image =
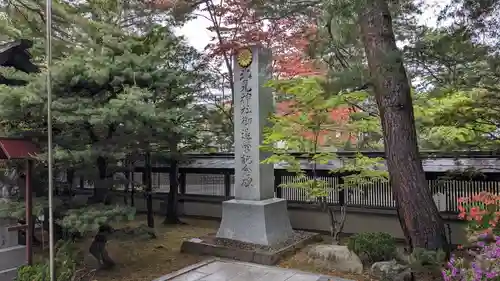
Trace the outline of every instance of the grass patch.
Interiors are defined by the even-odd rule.
[[[206,257],[180,253],[180,248],[183,240],[205,235],[212,232],[217,229],[219,223],[215,221],[184,218],[182,220],[187,225],[163,225],[163,217],[155,217],[155,227],[158,238],[145,241],[140,239],[110,240],[107,247],[109,255],[116,263],[116,267],[111,270],[97,272],[92,280],[99,281],[150,281],[182,268],[206,259]],[[88,252],[88,249],[92,239],[88,239],[79,243],[85,255],[84,265],[95,267],[93,259]],[[137,225],[146,223],[146,217],[141,215],[136,218],[137,219],[125,225]],[[48,255],[48,248],[42,255]]]
[[[134,241],[133,239],[126,241],[119,241],[113,240],[109,241],[108,250],[111,256],[118,265],[111,271],[101,271],[96,274],[96,281],[116,281],[120,280],[141,281],[150,281],[169,273],[198,262],[204,259],[204,257],[180,253],[180,248],[183,240],[204,235],[217,229],[219,223],[213,221],[189,219],[182,219],[188,224],[170,226],[162,224],[164,218],[156,216],[155,220],[157,239],[153,239],[148,241]],[[139,216],[133,223],[144,223],[147,219],[143,216]]]

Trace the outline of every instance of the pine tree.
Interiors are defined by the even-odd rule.
[[[101,180],[109,177],[107,157],[113,158],[126,150],[143,148],[145,144],[153,146],[162,146],[161,137],[153,134],[167,135],[174,133],[180,135],[178,142],[184,141],[182,134],[187,133],[192,139],[195,122],[193,118],[199,117],[195,107],[191,105],[196,91],[200,83],[199,66],[196,61],[196,53],[166,29],[158,29],[143,37],[106,35],[99,35],[106,31],[97,27],[93,30],[95,38],[88,45],[89,49],[77,49],[69,56],[56,62],[52,71],[54,103],[53,107],[56,153],[57,159],[83,160],[95,158]],[[3,87],[1,94],[2,105],[1,112],[4,123],[10,122],[12,132],[37,131],[42,136],[45,132],[45,78],[43,74],[33,76],[31,83],[25,87],[15,88]],[[161,35],[164,39],[158,39]]]
[[[396,45],[396,41],[393,31],[391,14],[387,3],[383,0],[370,0],[360,7],[359,13],[361,34],[363,41],[378,107],[384,136],[384,145],[389,176],[395,198],[398,215],[400,219],[402,228],[410,248],[443,249],[449,253],[449,248],[442,219],[434,202],[430,191],[427,186],[425,175],[419,155],[410,86],[403,63],[401,55]]]
[[[195,103],[195,97],[205,79],[205,67],[198,53],[181,38],[175,36],[171,28],[153,24],[142,29],[136,29],[112,24],[120,18],[116,2],[88,1],[88,6],[68,7],[64,14],[73,31],[78,31],[79,39],[66,45],[68,52],[62,51],[57,53],[51,72],[53,102],[54,156],[56,165],[77,170],[87,168],[95,180],[96,192],[91,202],[106,202],[107,191],[114,186],[113,174],[121,168],[118,164],[129,154],[158,154],[177,160],[185,152],[203,144],[198,130],[203,111]],[[0,85],[0,118],[9,135],[27,135],[37,138],[41,147],[46,147],[47,122],[46,117],[47,102],[46,97],[46,72],[26,77],[29,83],[25,86],[14,88]],[[108,221],[101,218],[107,214],[96,209],[93,217],[85,216],[86,223],[79,221],[76,225],[106,226]],[[23,27],[26,36],[32,36],[31,29]],[[38,156],[42,162],[46,159],[43,154]],[[10,18],[5,22],[11,25],[14,21]],[[43,20],[32,24],[43,25]]]

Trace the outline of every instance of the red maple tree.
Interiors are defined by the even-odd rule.
[[[349,129],[347,125],[349,121],[350,114],[356,111],[357,109],[346,106],[343,107],[335,108],[330,111],[330,121],[332,121],[332,124],[336,124],[335,129],[326,130],[320,131],[318,143],[322,146],[326,146],[332,143],[345,143],[349,142],[352,144],[356,144],[357,138]],[[296,112],[293,105],[294,102],[290,100],[287,100],[276,103],[276,115],[300,114],[300,112]],[[312,139],[314,136],[312,132],[304,132],[303,135],[304,137]]]
[[[174,8],[184,7],[189,4],[199,6],[197,7],[207,15],[198,15],[207,19],[212,23],[210,29],[214,34],[212,41],[206,47],[208,57],[216,68],[224,67],[228,72],[222,76],[233,98],[234,93],[232,55],[239,49],[247,45],[259,44],[266,48],[271,49],[273,57],[272,66],[273,78],[283,79],[312,75],[324,75],[324,67],[307,56],[307,50],[311,41],[315,39],[316,32],[315,19],[302,15],[290,15],[286,17],[268,18],[256,9],[251,0],[222,0],[218,2],[211,0],[200,0],[196,2],[188,0],[156,0],[157,5],[166,8]],[[355,142],[356,138],[343,127],[337,132],[325,132],[325,139],[327,134],[343,141]],[[342,108],[332,110],[332,121],[344,120],[340,124],[345,124],[351,110]],[[228,101],[223,98],[218,107],[223,111],[232,112],[232,100]],[[277,103],[275,111],[279,114],[290,107],[287,101]]]
[[[188,6],[192,7],[197,6],[204,14],[197,15],[208,19],[211,23],[210,29],[214,34],[213,40],[207,45],[206,49],[211,59],[215,60],[215,65],[224,65],[232,76],[232,54],[241,47],[254,44],[259,44],[272,50],[273,58],[273,73],[275,77],[287,78],[305,75],[320,74],[321,70],[316,66],[315,62],[307,57],[306,51],[316,32],[313,18],[300,15],[290,15],[285,17],[269,18],[264,16],[255,6],[251,0],[223,0],[219,1],[209,0],[144,0],[153,1],[153,5],[157,8],[166,9],[184,9]]]
[[[314,19],[303,16],[296,15],[280,18],[267,18],[254,8],[251,0],[226,0],[216,5],[212,0],[205,0],[205,9],[209,14],[213,25],[212,29],[216,35],[213,41],[206,47],[213,58],[230,58],[235,51],[244,46],[255,44],[259,44],[266,48],[271,49],[273,56],[273,73],[275,77],[286,78],[304,75],[318,74],[319,72],[313,61],[306,56],[306,50],[315,33]]]

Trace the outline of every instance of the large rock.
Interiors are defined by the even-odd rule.
[[[410,259],[411,261],[410,254],[407,253],[405,248],[399,247],[397,247],[395,252],[396,260],[397,261],[403,264],[410,264]]]
[[[349,250],[346,246],[334,245],[315,245],[310,247],[308,251],[308,257],[310,258],[310,262],[312,262],[319,266],[332,270],[355,273],[360,274],[363,270],[363,265],[359,257],[354,253]]]
[[[408,280],[411,276],[411,272],[407,266],[398,263],[398,262],[394,260],[392,261],[387,261],[377,262],[372,265],[370,270],[370,274],[374,277],[380,280],[389,281],[404,281]]]

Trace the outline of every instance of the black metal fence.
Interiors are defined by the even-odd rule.
[[[500,195],[500,174],[494,173],[487,174],[474,178],[451,178],[447,173],[426,173],[427,181],[439,210],[443,212],[454,213],[458,212],[457,199],[468,196],[484,191]],[[375,182],[354,188],[344,189],[340,188],[342,175],[331,174],[326,171],[318,171],[319,178],[327,182],[327,202],[333,205],[344,204],[363,208],[394,209],[395,205],[390,184],[386,182]],[[179,191],[181,195],[193,195],[211,197],[223,197],[228,199],[234,196],[234,169],[188,168],[181,168],[179,172]],[[274,184],[275,196],[286,199],[290,202],[308,204],[314,204],[317,199],[309,197],[307,190],[298,188],[280,187],[296,180],[296,176],[284,170],[275,169]],[[152,179],[153,192],[164,193],[170,192],[168,168],[153,168]],[[136,168],[134,175],[134,181],[142,185],[142,178],[143,168]],[[87,184],[85,188],[91,188],[92,184]]]

